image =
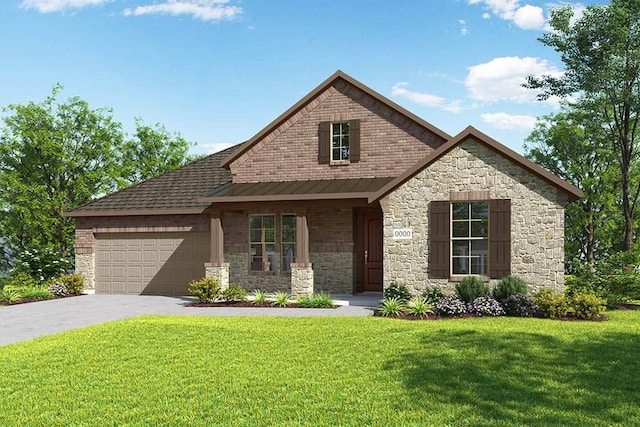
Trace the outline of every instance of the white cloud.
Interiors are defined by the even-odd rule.
[[[469,31],[464,20],[458,20],[458,22],[460,25],[460,35],[463,36],[467,35],[469,32]]]
[[[469,5],[481,4],[493,14],[501,19],[509,21],[513,21],[515,25],[522,29],[541,29],[545,28],[545,21],[543,8],[526,4],[521,6],[519,0],[467,0]],[[490,15],[486,12],[481,16],[486,19]]]
[[[438,108],[448,112],[457,113],[461,110],[459,102],[455,101],[451,102],[447,102],[445,98],[435,95],[424,93],[414,92],[407,89],[408,83],[406,82],[400,82],[393,86],[391,90],[392,95],[403,97],[417,104],[428,107]]]
[[[97,6],[111,0],[22,0],[20,7],[30,9],[35,9],[39,12],[46,13],[58,12],[70,9],[78,9],[89,6]]]
[[[499,57],[485,63],[468,67],[468,73],[464,83],[471,97],[476,100],[485,102],[508,101],[521,103],[530,102],[536,102],[537,93],[533,90],[525,88],[521,85],[526,82],[526,76],[531,75],[537,76],[548,75],[559,77],[563,73],[546,60],[533,57]],[[545,102],[554,105],[558,103],[557,98],[551,98]]]
[[[498,129],[505,130],[521,130],[528,131],[533,129],[536,122],[536,117],[528,115],[514,115],[506,113],[487,113],[481,115],[482,120],[487,123]]]
[[[229,0],[166,0],[165,2],[124,9],[124,16],[138,16],[152,14],[167,14],[175,16],[182,15],[191,15],[195,18],[204,21],[220,21],[234,18],[243,12],[241,7],[228,5]]]
[[[209,154],[217,153],[238,143],[230,143],[220,142],[218,143],[199,143],[196,147],[196,151]]]

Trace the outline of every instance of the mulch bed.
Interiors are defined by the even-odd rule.
[[[640,304],[628,303],[623,303],[625,304],[620,304],[617,306],[616,307],[617,310],[640,310]]]
[[[5,301],[0,301],[0,306],[9,306],[28,303],[38,302],[45,301],[49,301],[59,299],[74,297],[81,296],[85,295],[83,294],[69,294],[71,295],[63,296],[55,296],[52,298],[45,299],[27,298],[23,298],[15,302],[11,303],[9,303]]]
[[[384,316],[380,310],[375,310],[373,314],[376,317],[385,317],[395,319],[415,321],[420,320],[443,320],[452,319],[475,318],[486,318],[490,316],[475,316],[471,314],[467,314],[460,316],[440,316],[433,314],[429,314],[428,317],[424,317],[422,318],[408,314],[400,314],[392,316]],[[583,321],[600,322],[608,320],[608,318],[605,314],[600,316],[592,319],[578,319],[574,317],[565,317],[554,319],[552,320],[567,321],[575,321],[579,322]]]
[[[280,307],[276,305],[269,301],[261,303],[254,303],[250,301],[218,301],[220,302],[206,303],[193,302],[183,304],[188,307],[224,307],[243,308],[241,307],[250,308],[309,308],[307,307],[301,307],[296,303],[290,303],[285,307]],[[333,309],[340,307],[336,305],[329,307]]]

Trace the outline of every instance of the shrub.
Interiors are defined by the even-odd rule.
[[[39,282],[26,272],[20,272],[7,279],[4,283],[4,289],[17,288],[22,288],[35,287],[39,285]]]
[[[395,297],[388,297],[383,299],[381,302],[381,306],[380,311],[382,314],[382,316],[397,316],[403,313],[405,306],[403,302],[399,298]]]
[[[469,304],[473,302],[476,298],[486,296],[489,294],[489,290],[486,284],[477,277],[473,276],[467,276],[462,281],[457,283],[455,287],[458,298],[465,303]]]
[[[73,295],[74,294],[80,294],[84,289],[84,278],[81,274],[76,273],[60,276],[59,280],[62,285],[66,287],[68,293]]]
[[[18,289],[7,289],[6,287],[1,291],[0,292],[0,301],[3,301],[10,304],[14,303],[18,301],[23,297]]]
[[[235,284],[231,284],[228,288],[222,291],[222,299],[229,301],[245,301],[248,296],[248,292],[243,288],[239,285]]]
[[[384,290],[383,297],[385,299],[390,298],[394,298],[399,300],[400,302],[405,303],[411,299],[411,294],[406,285],[395,283],[397,282],[392,282],[389,287]]]
[[[502,303],[509,297],[512,295],[527,295],[527,286],[526,282],[522,279],[518,277],[513,276],[509,276],[502,279],[496,286],[493,290],[492,295],[494,299]]]
[[[39,300],[50,299],[54,297],[53,293],[52,293],[43,287],[33,287],[29,288],[24,288],[22,291],[22,297],[26,299],[35,299]]]
[[[576,318],[590,320],[599,316],[604,312],[605,308],[606,300],[592,293],[576,293],[571,297],[570,302],[574,310]]]
[[[557,293],[550,290],[542,290],[535,295],[535,299],[540,309],[541,314],[545,317],[554,318],[559,318],[567,316],[571,308],[567,297],[563,294]]]
[[[411,299],[406,306],[406,312],[412,316],[416,316],[421,318],[428,317],[428,314],[434,314],[433,305],[429,303],[426,299],[417,297]]]
[[[298,299],[297,302],[300,307],[307,308],[330,308],[334,306],[334,302],[330,294],[323,292],[315,293],[310,296],[304,296]]]
[[[58,297],[64,297],[68,295],[68,292],[66,287],[60,283],[58,282],[54,282],[56,283],[53,283],[47,288],[49,292]]]
[[[438,315],[445,316],[461,316],[467,313],[467,305],[454,295],[449,295],[451,296],[446,296],[438,302],[435,306],[435,311]]]
[[[257,304],[261,304],[265,302],[267,297],[266,292],[262,291],[263,290],[255,289],[253,293],[253,303]]]
[[[597,275],[590,273],[586,273],[579,276],[569,275],[565,275],[565,294],[569,297],[579,293],[591,293],[605,299],[607,308],[614,308],[630,300],[629,296],[626,295],[627,280],[634,280],[634,278],[629,278],[626,273],[611,275]]]
[[[279,307],[285,307],[289,304],[289,300],[290,296],[288,293],[284,292],[277,292],[275,296],[275,300],[272,305],[275,305]]]
[[[540,310],[540,308],[534,299],[529,296],[517,294],[513,294],[507,298],[502,304],[506,315],[518,317],[534,317]]]
[[[502,306],[498,301],[493,298],[487,297],[477,297],[472,303],[468,305],[467,312],[476,316],[481,317],[496,316],[500,316],[506,314]]]
[[[427,303],[434,305],[438,302],[443,298],[444,298],[444,294],[440,287],[435,286],[433,287],[428,287],[423,291],[421,295],[422,299],[426,300]]]
[[[25,273],[42,281],[57,277],[70,271],[73,266],[73,260],[70,258],[61,257],[59,250],[52,248],[46,248],[42,249],[31,249],[22,251],[17,254],[14,265],[11,272],[11,276],[21,273]]]
[[[208,277],[202,279],[190,282],[188,289],[191,295],[195,296],[199,302],[204,303],[208,303],[216,301],[220,298],[220,289],[219,282],[216,278]]]

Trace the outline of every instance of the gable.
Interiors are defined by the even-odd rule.
[[[343,179],[393,177],[397,176],[445,142],[449,136],[402,109],[383,97],[340,73],[314,91],[310,97],[295,105],[292,111],[287,112],[246,144],[228,164],[235,183],[267,182],[305,180]],[[349,162],[338,164],[319,161],[320,127],[332,122],[349,122],[358,124],[359,138],[359,151]]]

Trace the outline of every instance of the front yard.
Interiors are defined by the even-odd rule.
[[[640,311],[607,312],[610,320],[603,322],[564,322],[542,319],[504,318],[461,319],[415,322],[378,318],[235,318],[148,316],[100,325],[0,348],[0,425],[446,425],[630,425],[640,420],[640,358]]]

